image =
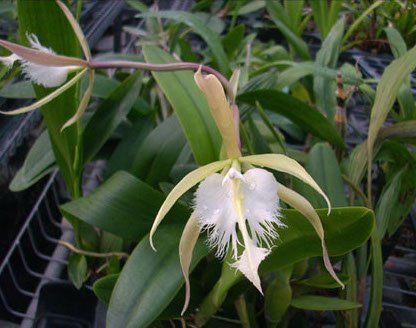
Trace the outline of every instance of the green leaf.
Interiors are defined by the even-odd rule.
[[[343,182],[339,165],[334,152],[328,144],[324,143],[317,143],[311,148],[306,165],[306,169],[312,177],[322,189],[329,198],[333,206],[338,207],[343,207],[348,205],[345,195]],[[300,183],[295,185],[307,199],[311,202],[313,206],[318,208],[327,206],[326,204],[318,194],[303,184]]]
[[[186,71],[178,71],[176,72],[152,72],[153,75],[172,106],[179,120],[185,135],[192,150],[196,162],[200,165],[204,165],[217,160],[220,148],[221,139],[217,128],[212,117],[206,99],[195,83],[192,72]],[[145,58],[148,63],[171,63],[176,61],[173,57],[159,48],[152,46],[145,46],[143,49]]]
[[[243,24],[239,24],[241,25],[238,25],[232,29],[225,35],[221,41],[224,48],[229,58],[233,58],[233,57],[239,49],[240,49],[242,40],[244,36],[245,30],[245,25]]]
[[[260,266],[260,272],[266,273],[310,257],[320,257],[322,253],[321,243],[319,238],[311,224],[298,212],[294,210],[282,210],[282,222],[286,224],[287,228],[283,229],[279,229],[279,239],[275,242],[276,246],[271,253]],[[329,256],[339,256],[347,253],[358,247],[368,239],[374,226],[374,213],[369,209],[362,207],[350,207],[346,208],[333,208],[330,215],[328,217],[326,209],[317,210],[325,231],[325,239],[328,250]]]
[[[75,163],[80,154],[81,148],[79,137],[80,133],[80,125],[75,124],[69,127],[62,132],[60,131],[63,125],[75,114],[79,101],[78,96],[77,87],[73,85],[70,89],[42,107],[42,112],[44,120],[47,126],[56,160],[62,174],[72,194],[79,192],[80,187],[81,167]],[[52,48],[57,54],[76,57],[80,57],[80,46],[74,32],[62,11],[56,3],[52,1],[31,1],[17,0],[17,6],[19,21],[19,32],[21,43],[27,45],[26,33],[34,33],[39,39],[43,46]],[[37,98],[42,98],[52,92],[53,89],[42,87],[34,84],[34,88]]]
[[[368,145],[369,161],[371,164],[373,154],[372,154],[375,142],[380,129],[394,103],[396,97],[402,84],[409,75],[416,67],[416,46],[399,58],[394,60],[385,70],[377,87],[375,100],[371,112],[368,139]]]
[[[98,299],[106,304],[108,304],[110,300],[112,292],[119,277],[119,274],[111,274],[101,278],[94,282],[93,287],[94,292]]]
[[[323,272],[322,274],[306,279],[295,282],[298,284],[305,286],[321,289],[328,289],[339,288],[339,285],[334,279],[328,272]],[[338,277],[346,286],[349,280],[349,276],[346,274],[338,274]]]
[[[77,289],[81,288],[83,284],[86,280],[88,276],[88,270],[87,261],[85,257],[85,256],[76,253],[72,253],[69,258],[68,265],[68,275],[70,279],[73,283]]]
[[[158,245],[158,251],[154,252],[150,247],[148,236],[144,238],[136,247],[126,263],[114,288],[110,301],[107,318],[107,327],[111,328],[120,327],[127,328],[132,327],[137,328],[149,326],[175,297],[184,282],[179,262],[178,247],[183,225],[171,225],[167,227],[161,227],[155,237]],[[207,255],[207,249],[200,240],[195,247],[190,272],[202,258]]]
[[[415,201],[416,193],[416,188],[414,182],[416,178],[414,167],[406,166],[398,171],[388,183],[383,188],[375,210],[378,228],[381,238],[385,237],[386,231],[391,236],[403,222],[410,212]]]
[[[388,38],[390,44],[391,50],[395,58],[398,58],[405,54],[407,50],[407,47],[405,42],[403,38],[398,30],[392,27],[385,27],[384,30]]]
[[[0,89],[0,97],[12,99],[31,99],[36,98],[36,95],[33,88],[32,83],[31,81],[25,80],[24,81],[20,81],[12,84],[8,84],[4,86]]]
[[[277,270],[276,274],[276,278],[271,282],[267,288],[265,295],[265,303],[264,307],[265,317],[269,328],[270,327],[276,327],[281,322],[289,307],[291,303],[292,299],[292,289],[290,284],[291,272],[291,267],[290,270]]]
[[[112,153],[108,161],[106,171],[106,177],[109,177],[117,171],[122,170],[132,173],[131,169],[135,159],[140,154],[135,150],[139,149],[149,133],[153,130],[154,124],[151,119],[145,118],[138,118],[128,129],[124,130],[123,133],[122,139]]]
[[[365,327],[370,328],[377,327],[379,323],[382,309],[383,287],[384,286],[383,269],[382,253],[381,246],[381,242],[378,231],[375,225],[371,234],[371,263],[372,273],[371,288],[370,303],[366,320]]]
[[[86,197],[74,200],[61,206],[61,211],[65,216],[74,217],[78,219],[128,240],[140,240],[150,229],[158,211],[164,200],[163,194],[155,190],[145,183],[126,172],[119,171],[102,184],[92,193]],[[169,213],[166,218],[166,222],[179,222],[184,220],[189,217],[189,210],[182,205],[176,204]]]
[[[56,168],[55,159],[49,137],[48,132],[44,131],[38,138],[30,150],[24,161],[23,165],[15,175],[9,186],[10,190],[16,192],[24,190],[28,188],[45,176],[50,173]]]
[[[84,135],[85,146],[84,151],[84,163],[90,161],[108,139],[117,127],[126,117],[128,113],[135,103],[137,99],[140,90],[141,80],[139,76],[141,72],[137,71],[119,85],[101,105],[97,109],[89,121],[85,128]]]
[[[341,19],[335,24],[326,38],[316,56],[316,65],[322,67],[336,68],[338,59],[340,46],[345,24],[344,19]],[[314,92],[316,100],[316,106],[327,115],[330,121],[334,120],[336,108],[336,78],[328,78],[321,75],[316,75],[314,78]]]
[[[291,306],[297,308],[306,310],[325,311],[333,311],[348,310],[357,308],[361,307],[361,304],[346,300],[342,299],[329,297],[310,295],[303,295],[292,299]]]
[[[264,108],[280,114],[288,118],[292,121],[312,134],[337,146],[344,148],[344,142],[332,124],[321,114],[313,108],[293,97],[275,90],[255,90],[257,91],[248,92],[241,95],[236,100],[248,103],[254,106],[257,100]]]
[[[266,1],[266,8],[273,21],[276,26],[284,36],[286,40],[290,43],[300,56],[304,60],[310,60],[311,58],[307,45],[300,36],[297,35],[297,32],[290,28],[286,23],[282,16],[283,11],[281,4],[277,1]]]
[[[201,18],[194,14],[189,12],[170,10],[172,11],[165,11],[149,12],[151,11],[139,15],[142,17],[158,17],[167,19],[171,19],[184,24],[191,28],[194,32],[201,36],[202,39],[206,42],[212,53],[214,59],[220,70],[223,74],[227,76],[231,73],[230,66],[227,56],[222,46],[219,36],[206,26],[204,22],[201,19]]]
[[[169,175],[181,152],[187,141],[184,136],[179,123],[175,115],[171,116],[155,128],[143,141],[135,154],[131,166],[130,172],[150,185],[156,187],[161,182],[169,180]]]
[[[324,1],[310,1],[309,3],[312,9],[315,23],[317,24],[321,36],[321,40],[324,40],[337,20],[340,11],[342,6],[342,1],[333,1],[328,3]]]

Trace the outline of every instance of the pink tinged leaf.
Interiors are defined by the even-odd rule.
[[[334,270],[330,261],[325,242],[324,237],[324,230],[322,224],[318,215],[312,205],[304,197],[292,190],[288,188],[283,185],[279,184],[278,193],[281,200],[300,212],[301,214],[305,216],[314,228],[320,239],[323,253],[323,258],[325,267],[330,274],[340,285],[344,290],[345,286],[337,276]]]
[[[200,229],[196,215],[193,212],[187,223],[182,234],[179,245],[179,255],[181,266],[182,271],[185,281],[186,294],[183,308],[181,314],[182,317],[188,307],[190,298],[190,293],[189,270],[190,266],[194,249],[200,233]]]

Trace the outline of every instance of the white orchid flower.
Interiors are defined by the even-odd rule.
[[[4,40],[0,40],[0,45],[12,52],[11,56],[0,57],[0,62],[10,69],[16,61],[20,63],[23,74],[33,82],[44,87],[49,88],[59,87],[43,98],[28,106],[9,111],[0,111],[0,113],[7,115],[15,115],[25,113],[36,109],[44,105],[60,95],[76,83],[88,72],[89,76],[88,86],[80,102],[76,113],[64,124],[63,129],[77,121],[82,115],[87,105],[91,95],[94,79],[94,70],[88,68],[88,63],[91,58],[91,54],[84,35],[78,24],[66,6],[59,1],[56,1],[67,18],[73,29],[79,41],[85,57],[85,60],[78,58],[58,55],[50,48],[43,46],[35,34],[28,33],[26,34],[30,47],[26,47]],[[68,81],[67,82],[68,75],[73,72],[79,72]]]
[[[177,200],[188,190],[199,184],[194,197],[194,210],[185,227],[179,246],[180,261],[185,280],[186,296],[182,315],[187,308],[190,296],[189,269],[192,257],[192,253],[201,231],[207,231],[209,246],[216,251],[216,256],[222,258],[226,253],[230,254],[232,261],[230,265],[242,273],[262,293],[261,283],[258,271],[260,264],[270,253],[275,240],[278,236],[277,229],[285,226],[280,220],[279,199],[301,212],[313,226],[321,240],[325,267],[338,283],[345,287],[337,277],[331,265],[324,241],[324,231],[318,215],[312,206],[305,198],[277,182],[272,173],[260,167],[264,167],[289,174],[301,180],[313,188],[326,200],[329,215],[331,208],[329,199],[313,179],[300,164],[285,155],[273,154],[242,156],[239,147],[238,128],[238,118],[233,107],[228,104],[224,91],[218,79],[212,75],[202,76],[200,69],[195,75],[195,81],[206,97],[212,114],[223,140],[223,149],[228,159],[211,163],[189,173],[174,187],[159,210],[150,232],[150,243],[154,251],[153,236],[158,226]]]

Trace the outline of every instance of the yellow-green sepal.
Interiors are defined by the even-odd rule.
[[[338,283],[344,290],[345,286],[342,282],[337,276],[334,270],[330,261],[325,242],[324,237],[324,230],[322,224],[318,215],[313,207],[308,200],[296,192],[288,188],[281,184],[278,184],[278,195],[281,200],[295,209],[305,216],[314,228],[321,241],[322,248],[323,254],[323,258],[325,267],[330,274]]]

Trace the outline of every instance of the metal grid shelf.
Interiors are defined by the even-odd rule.
[[[57,244],[59,239],[72,242],[73,232],[69,225],[62,221],[58,207],[65,199],[62,194],[59,182],[56,178],[58,172],[54,172],[49,178],[37,201],[0,266],[0,317],[4,320],[16,323],[21,323],[23,327],[31,327],[34,320],[39,292],[40,288],[47,282],[64,282],[63,273],[67,263],[66,259],[69,253],[67,249]]]

